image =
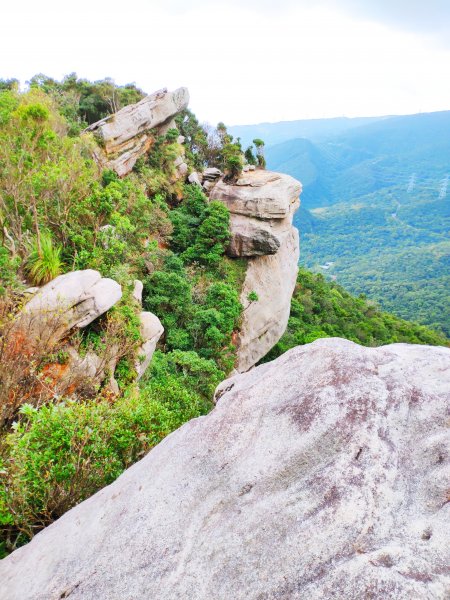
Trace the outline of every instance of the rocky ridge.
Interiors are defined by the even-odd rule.
[[[450,451],[446,412],[450,398],[450,349],[402,344],[367,349],[342,339],[324,339],[293,349],[275,361],[223,382],[217,392],[217,407],[208,416],[193,420],[166,438],[141,461],[126,471],[118,480],[66,514],[0,563],[1,600],[98,599],[182,598],[186,600],[235,600],[357,598],[404,600],[447,597],[450,592],[448,527],[450,505],[448,491]]]
[[[256,364],[278,341],[286,329],[298,269],[299,249],[298,231],[292,226],[293,215],[298,207],[301,184],[290,176],[258,169],[247,165],[237,181],[228,183],[222,172],[216,167],[205,168],[202,173],[190,172],[181,153],[175,161],[176,177],[202,187],[211,200],[218,200],[224,203],[230,211],[231,240],[227,252],[230,257],[247,258],[248,264],[240,300],[244,307],[241,330],[236,334],[237,353],[236,366],[237,372],[244,372]],[[97,161],[104,167],[112,168],[121,176],[130,172],[138,158],[149,151],[156,135],[160,135],[175,126],[173,117],[188,106],[189,96],[187,88],[180,88],[173,92],[159,91],[90,126],[87,131],[93,132],[99,144],[95,154]],[[181,145],[184,140],[181,136],[178,140]]]
[[[89,126],[85,131],[93,133],[98,143],[98,147],[94,156],[101,166],[115,170],[119,176],[123,176],[130,172],[140,156],[144,155],[151,147],[156,136],[162,135],[175,126],[174,117],[188,106],[189,96],[188,89],[183,87],[169,93],[166,89],[160,90],[146,97],[139,102],[125,107],[119,111]],[[184,176],[187,172],[182,159],[176,165],[179,172]]]
[[[230,210],[231,241],[227,252],[229,256],[246,258],[248,262],[246,274],[241,295],[241,302],[244,307],[241,328],[237,336],[237,357],[236,368],[238,372],[245,372],[257,363],[280,339],[286,328],[290,311],[290,304],[298,272],[299,240],[298,231],[292,225],[293,216],[300,203],[301,183],[290,176],[263,170],[244,171],[236,182],[227,183],[222,177],[210,191],[210,199],[222,201]],[[252,294],[256,294],[257,300],[252,299]]]

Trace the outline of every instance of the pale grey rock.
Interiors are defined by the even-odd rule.
[[[299,197],[302,188],[300,182],[288,175],[262,170],[244,172],[236,183],[226,183],[223,179],[219,180],[210,194],[211,200],[220,200],[228,207],[231,213],[262,219],[282,219],[288,217],[299,207]]]
[[[235,367],[238,372],[247,371],[266,355],[279,340],[285,331],[289,319],[291,297],[294,290],[298,271],[299,247],[298,232],[292,225],[293,216],[300,203],[301,183],[289,176],[260,169],[243,173],[236,183],[229,184],[221,178],[210,192],[210,199],[223,202],[230,209],[230,227],[231,237],[227,252],[230,257],[244,257],[249,259],[241,297],[244,308],[240,329],[235,336],[237,355]],[[259,299],[249,304],[248,295],[254,291]]]
[[[183,161],[179,164],[177,166],[177,171],[179,179],[185,179],[188,173],[189,168],[187,164]]]
[[[283,236],[292,229],[291,221],[293,217],[277,220],[263,220],[245,216],[238,214],[230,214],[230,224],[231,238],[227,253],[230,257],[249,257],[275,254],[280,247]]]
[[[139,380],[143,375],[150,364],[153,355],[156,348],[157,343],[164,332],[164,328],[157,316],[150,312],[140,312],[141,330],[141,335],[143,340],[143,344],[139,350],[139,359],[136,364],[136,370],[138,375],[137,379]]]
[[[41,288],[24,307],[19,324],[24,320],[32,320],[41,328],[55,326],[55,337],[64,337],[73,327],[81,328],[86,326],[113,306],[119,301],[122,295],[121,285],[111,279],[102,277],[99,272],[89,269],[88,270],[74,271],[59,276]]]
[[[177,129],[177,125],[175,119],[171,118],[162,125],[157,127],[158,135],[163,136],[167,134],[169,130],[173,129]]]
[[[181,153],[174,161],[175,171],[175,175],[171,179],[172,183],[173,182],[181,180],[185,180],[189,170],[189,168],[185,160],[184,152],[184,148],[181,148]]]
[[[218,168],[214,167],[209,167],[204,170],[202,174],[202,177],[204,181],[215,181],[220,178],[223,174]]]
[[[188,177],[188,182],[196,185],[201,186],[201,183],[199,175],[197,172],[192,172]]]
[[[69,512],[0,563],[0,600],[142,600],[271,600],[364,600],[443,600],[450,595],[450,563],[448,482],[450,449],[447,411],[450,399],[450,349],[399,344],[378,348],[364,348],[342,339],[324,339],[293,349],[275,361],[228,380],[220,386],[218,406],[207,416],[192,420],[170,436],[112,484]]]
[[[66,346],[65,349],[69,356],[69,370],[71,374],[71,377],[83,378],[99,382],[104,378],[105,364],[99,356],[90,350],[82,357],[74,347],[70,346]]]
[[[242,315],[240,330],[237,336],[237,357],[235,367],[238,372],[244,372],[248,370],[264,357],[279,340],[285,331],[289,320],[291,298],[295,287],[298,270],[299,250],[299,237],[297,229],[290,227],[288,231],[279,236],[280,246],[276,254],[255,257],[249,259],[245,278],[240,299],[244,309]],[[258,300],[249,303],[248,296],[252,291],[258,295]]]
[[[36,286],[26,288],[23,292],[23,295],[28,296],[34,296],[40,289],[40,287]]]
[[[188,106],[189,96],[187,88],[180,88],[171,93],[165,89],[156,92],[146,97],[138,103],[127,106],[116,113],[89,126],[86,131],[92,132],[99,143],[99,146],[95,153],[95,158],[102,166],[113,169],[121,176],[125,175],[131,171],[138,158],[147,152],[150,148],[156,135],[162,135],[175,126],[174,117]]]
[[[142,304],[143,286],[143,285],[142,281],[138,280],[134,280],[134,286],[132,294],[132,297],[140,304]]]
[[[204,180],[202,184],[202,187],[204,191],[208,194],[209,193],[211,189],[213,189],[215,185],[214,181],[206,180]]]

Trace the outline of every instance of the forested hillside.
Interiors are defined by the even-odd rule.
[[[311,342],[318,338],[335,337],[342,337],[360,344],[373,347],[394,343],[412,343],[436,345],[450,345],[446,337],[427,328],[401,319],[383,311],[372,301],[363,295],[355,297],[338,284],[326,280],[321,274],[315,274],[301,267],[298,275],[296,288],[291,304],[291,314],[286,332],[279,342],[265,358],[264,362],[274,359],[293,347]]]
[[[450,230],[450,140],[447,134],[450,124],[450,111],[385,119],[365,125],[318,143],[303,139],[292,140],[266,149],[268,167],[289,173],[303,181],[302,210],[297,213],[296,223],[302,233],[301,264],[334,278],[353,293],[365,293],[385,308],[404,318],[431,326],[450,335],[449,289],[450,244],[448,234]]]
[[[103,117],[130,101],[137,101],[144,95],[133,86],[117,87],[109,81],[90,83],[71,76],[60,82],[40,76],[33,79],[29,91],[20,94],[14,81],[4,82],[0,96],[0,215],[1,225],[0,270],[0,551],[11,551],[64,512],[108,483],[183,422],[210,410],[213,390],[234,364],[232,337],[242,310],[239,295],[243,274],[242,263],[223,256],[229,240],[229,210],[221,203],[209,202],[199,186],[185,184],[177,173],[174,161],[181,151],[178,136],[184,133],[187,159],[192,166],[214,164],[227,169],[227,158],[236,154],[228,137],[212,148],[193,114],[186,110],[179,116],[177,126],[155,140],[150,154],[138,162],[131,174],[121,180],[112,170],[101,170],[92,159],[93,136],[80,133],[89,122]],[[113,309],[82,330],[74,332],[69,341],[80,357],[99,356],[107,361],[112,348],[118,362],[114,372],[119,391],[113,394],[107,383],[100,386],[88,380],[76,395],[67,386],[67,396],[52,391],[53,373],[63,373],[70,360],[65,341],[51,347],[43,341],[28,351],[27,340],[17,344],[14,328],[29,286],[42,285],[64,272],[92,268],[122,285],[123,298]],[[136,362],[141,341],[138,303],[133,297],[133,280],[143,281],[143,308],[158,314],[166,332],[145,376],[136,384]]]

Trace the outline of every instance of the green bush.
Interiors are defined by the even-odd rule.
[[[24,543],[40,530],[77,504],[117,478],[123,470],[138,460],[164,437],[190,419],[206,413],[211,407],[210,398],[215,387],[224,376],[213,362],[202,359],[194,352],[178,352],[165,354],[157,352],[150,372],[144,381],[140,393],[131,387],[113,404],[102,398],[85,401],[64,401],[37,409],[28,405],[22,406],[20,417],[13,430],[4,437],[0,458],[0,542],[8,552]]]
[[[34,239],[26,263],[25,269],[34,285],[41,285],[47,283],[62,273],[63,267],[63,263],[61,257],[62,248],[54,244],[50,233],[43,231],[40,235],[40,240]]]
[[[230,240],[230,217],[228,208],[219,201],[211,201],[206,208],[202,216],[202,221],[196,233],[194,243],[184,252],[182,256],[185,260],[199,262],[211,267],[217,266],[222,259]]]
[[[0,246],[0,296],[4,295],[7,289],[14,289],[19,287],[18,274],[18,268],[20,264],[20,257],[11,257],[10,252],[4,246]]]

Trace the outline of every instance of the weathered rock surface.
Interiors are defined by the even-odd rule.
[[[224,174],[218,168],[214,167],[208,167],[203,171],[202,176],[203,181],[216,181]]]
[[[398,344],[370,350],[344,340],[328,339],[293,349],[275,361],[222,383],[217,407],[209,416],[193,420],[171,435],[111,485],[71,511],[0,563],[1,600],[54,600],[68,597],[72,600],[136,600],[152,598],[163,600],[250,600],[289,599],[390,600],[443,599],[449,597],[449,440],[447,411],[450,398],[450,349]]]
[[[278,341],[285,331],[289,317],[291,297],[294,290],[298,269],[299,249],[298,232],[292,225],[293,216],[300,203],[301,183],[290,176],[263,170],[249,171],[243,173],[236,183],[231,185],[220,179],[210,193],[210,199],[222,201],[230,209],[230,220],[231,238],[227,253],[230,257],[244,257],[249,259],[241,300],[244,310],[241,328],[236,338],[237,346],[236,370],[243,372],[255,365]],[[258,300],[250,304],[247,298],[250,291],[258,294]]]
[[[139,380],[144,374],[150,363],[156,347],[157,343],[164,331],[164,328],[157,316],[150,312],[140,312],[141,332],[143,343],[139,351],[140,360],[136,363],[136,370],[138,375],[137,379]]]
[[[246,257],[275,254],[281,246],[280,233],[285,233],[279,230],[275,221],[265,221],[236,214],[230,214],[230,229],[232,233],[231,241],[227,250],[227,254],[232,257]]]
[[[211,193],[210,199],[219,200],[226,204],[232,214],[239,214],[260,219],[281,219],[292,216],[299,205],[298,199],[301,192],[301,186],[300,182],[288,175],[262,170],[256,170],[243,173],[236,183],[231,185],[221,180],[216,185]]]
[[[63,337],[74,327],[81,328],[86,326],[109,309],[120,300],[122,293],[121,286],[112,279],[102,277],[99,272],[90,269],[79,271],[74,271],[59,276],[41,288],[24,307],[22,316],[18,323],[18,327],[28,328],[30,335],[38,336],[42,334],[49,335],[56,340]]]
[[[249,259],[245,278],[241,294],[241,302],[244,308],[240,330],[237,340],[237,358],[235,366],[236,370],[241,373],[247,371],[269,352],[285,332],[289,318],[291,298],[295,287],[298,270],[299,250],[299,235],[297,229],[292,227],[280,238],[280,247],[276,254]],[[248,297],[251,292],[255,292],[259,299],[250,303]]]
[[[187,88],[180,88],[171,93],[164,89],[149,95],[139,102],[125,107],[116,113],[89,126],[86,131],[93,132],[100,145],[95,157],[102,166],[113,169],[121,176],[125,175],[131,171],[138,158],[147,152],[151,146],[155,135],[161,135],[174,125],[173,118],[188,106],[189,96]]]
[[[201,183],[199,174],[196,172],[192,172],[188,177],[188,181],[189,183],[197,185],[201,187]]]

